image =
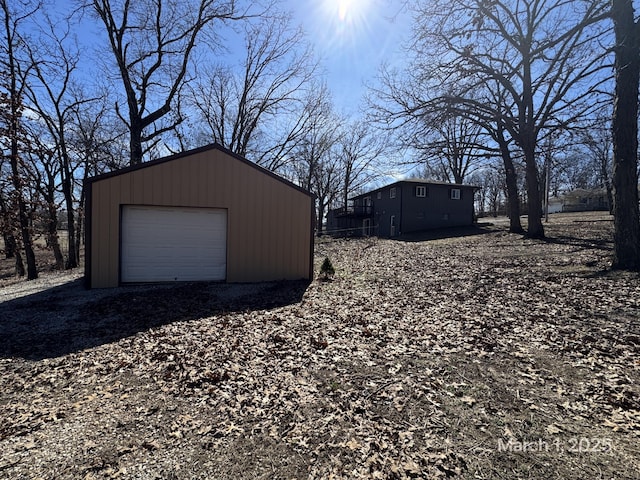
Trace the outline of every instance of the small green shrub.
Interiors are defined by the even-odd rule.
[[[327,281],[332,279],[335,274],[335,270],[329,258],[327,257],[326,257],[321,266],[320,271],[320,278],[323,280]]]

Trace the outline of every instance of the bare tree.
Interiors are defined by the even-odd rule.
[[[26,87],[26,78],[31,64],[22,64],[18,56],[18,49],[25,43],[20,31],[22,24],[34,14],[40,7],[40,3],[28,2],[13,2],[10,7],[8,0],[0,0],[0,14],[2,14],[2,37],[0,47],[0,66],[2,77],[2,86],[5,103],[8,108],[2,110],[0,119],[3,139],[8,144],[2,148],[7,152],[11,171],[11,184],[13,188],[13,199],[9,203],[10,208],[14,203],[17,213],[17,219],[19,227],[19,233],[27,264],[27,280],[37,279],[38,274],[32,239],[28,209],[25,197],[25,180],[20,142],[24,134],[21,123],[23,112],[24,91]],[[17,273],[22,273],[21,256],[16,256]]]
[[[612,135],[610,117],[598,116],[595,121],[588,125],[580,136],[580,141],[587,149],[596,178],[595,185],[605,188],[610,211],[613,215],[613,208],[614,204],[612,182],[611,178],[612,162]]]
[[[4,253],[6,259],[15,259],[15,271],[17,275],[22,276],[26,273],[18,242],[19,232],[16,228],[18,224],[15,213],[12,176],[8,159],[3,154],[0,158],[0,230],[2,234],[4,242]],[[0,94],[0,107],[1,111],[10,111],[5,107],[8,102],[8,97],[4,94]]]
[[[45,125],[51,142],[55,147],[53,151],[59,164],[58,173],[65,206],[68,235],[67,240],[68,245],[65,265],[67,269],[76,268],[79,264],[79,240],[76,236],[76,201],[74,193],[76,161],[70,148],[68,138],[74,110],[96,99],[84,97],[74,83],[80,59],[80,51],[70,35],[70,26],[68,22],[54,21],[45,15],[43,26],[37,44],[29,47],[31,61],[34,66],[32,70],[33,79],[27,89],[27,95],[30,103],[39,120]]]
[[[614,252],[613,267],[619,269],[640,270],[640,214],[638,206],[638,180],[637,165],[638,143],[638,98],[640,78],[640,22],[636,20],[632,0],[612,0],[611,16],[613,20],[615,36],[615,73],[616,81],[614,107],[612,124],[613,140],[613,173],[614,219]]]
[[[318,236],[322,236],[325,216],[340,194],[340,183],[342,178],[342,174],[340,160],[337,153],[334,149],[330,149],[325,153],[323,157],[317,164],[313,172],[312,191],[316,197],[317,211],[317,227],[316,231]]]
[[[477,200],[480,207],[479,214],[490,214],[496,217],[501,206],[502,193],[504,192],[504,173],[499,165],[493,165],[489,164],[482,169],[473,173],[470,178],[471,183],[479,188]]]
[[[429,170],[435,173],[440,180],[460,184],[464,183],[466,177],[482,164],[484,157],[478,151],[483,148],[479,144],[481,136],[481,128],[474,122],[467,117],[459,115],[448,115],[433,121],[435,136],[422,146],[415,146],[421,152]]]
[[[99,92],[94,95],[98,100],[88,103],[76,103],[74,108],[69,112],[71,117],[69,121],[68,143],[75,160],[75,195],[77,220],[76,225],[76,251],[79,258],[84,224],[86,199],[85,184],[87,178],[121,168],[125,166],[127,149],[127,132],[119,120],[111,115],[112,112],[108,106],[108,92]]]
[[[292,28],[290,18],[285,15],[273,15],[256,23],[247,24],[244,30],[245,44],[245,58],[239,69],[228,65],[219,65],[211,69],[204,69],[192,89],[191,102],[204,121],[207,128],[204,134],[234,152],[247,157],[272,170],[282,166],[283,159],[277,156],[299,137],[296,122],[292,123],[293,129],[283,127],[282,117],[294,118],[305,114],[302,105],[308,87],[318,68],[309,49],[305,47],[303,31]]]
[[[478,124],[497,146],[497,151],[502,161],[502,171],[505,177],[505,189],[507,205],[507,213],[510,223],[509,232],[520,234],[524,233],[520,218],[521,210],[521,204],[520,191],[518,186],[520,165],[514,160],[513,148],[515,142],[509,133],[503,118],[498,115],[493,116],[478,115],[476,108],[468,109],[462,108],[461,112]],[[514,109],[513,101],[509,102],[509,95],[500,83],[496,81],[487,85],[483,92],[493,105],[503,105],[506,112]],[[458,104],[455,108],[465,107]]]
[[[381,156],[388,150],[388,142],[385,136],[373,130],[369,123],[363,121],[345,122],[338,143],[338,149],[336,154],[340,163],[340,169],[342,177],[340,181],[342,189],[341,196],[341,204],[346,207],[349,196],[353,194],[375,179],[382,160]]]
[[[430,154],[425,154],[427,165],[424,176],[431,176],[446,181],[456,178],[451,170],[458,170],[458,177],[462,178],[470,171],[483,167],[487,157],[498,156],[503,160],[506,183],[508,214],[510,221],[510,232],[515,233],[524,233],[520,220],[520,198],[518,184],[518,169],[513,158],[513,139],[507,130],[504,119],[498,115],[489,115],[475,107],[475,101],[468,104],[452,102],[436,88],[432,90],[424,84],[423,75],[401,72],[382,71],[382,88],[373,91],[369,100],[372,111],[371,117],[384,129],[395,132],[400,131],[400,142],[409,144],[428,153],[428,143],[420,138],[430,130],[443,129],[442,125],[449,119],[454,119],[463,126],[459,138],[450,143],[452,162],[438,165],[438,157],[432,158]],[[482,93],[495,105],[507,105],[505,92],[499,83],[493,82],[490,89],[488,81]],[[456,143],[465,147],[456,152]],[[463,129],[468,129],[473,135],[466,135]],[[434,160],[440,168],[433,168]],[[433,75],[438,74],[440,70],[433,70]],[[473,98],[470,92],[468,97]]]
[[[126,110],[116,103],[116,111],[129,130],[130,164],[141,163],[144,154],[158,142],[162,134],[173,129],[183,119],[178,113],[170,123],[163,125],[160,120],[167,117],[175,103],[188,75],[193,51],[204,30],[215,22],[241,19],[246,16],[246,11],[239,11],[236,0],[143,0],[135,2],[120,0],[115,6],[111,0],[93,0],[90,5],[104,27],[126,98]]]
[[[398,147],[409,147],[415,154],[406,163],[418,164],[424,171],[426,176],[448,182],[463,183],[466,176],[483,165],[485,157],[481,151],[487,146],[483,139],[483,128],[472,115],[440,106],[432,108],[427,105],[430,101],[430,89],[425,88],[420,78],[412,78],[404,72],[395,72],[383,71],[381,80],[382,88],[373,91],[369,99],[371,109],[370,116],[380,130],[393,132]]]
[[[511,140],[505,134],[506,129],[503,123],[499,120],[494,124],[488,124],[487,130],[498,146],[504,169],[505,179],[505,188],[507,199],[507,212],[510,222],[510,227],[509,231],[512,233],[524,233],[520,218],[520,198],[518,184],[518,171],[511,152]]]
[[[60,163],[57,157],[56,149],[47,145],[49,137],[43,126],[34,122],[31,126],[29,134],[30,146],[29,151],[23,154],[25,158],[25,174],[28,182],[39,195],[43,212],[47,246],[52,250],[57,270],[65,269],[65,262],[60,243],[58,229],[60,204],[59,200],[60,184]]]
[[[303,187],[316,195],[317,224],[317,234],[321,235],[325,213],[339,195],[340,185],[339,161],[335,151],[336,146],[340,138],[340,121],[334,113],[332,103],[327,89],[324,85],[318,87],[307,103],[304,116],[308,119],[304,133],[293,152],[294,161],[291,165],[292,177]]]
[[[528,211],[528,235],[537,238],[545,236],[541,218],[541,199],[537,158],[537,143],[545,131],[568,128],[578,119],[586,115],[597,106],[602,85],[608,81],[606,56],[596,42],[606,34],[599,21],[607,16],[607,2],[586,0],[571,1],[561,0],[431,0],[418,5],[413,47],[416,57],[409,73],[415,94],[404,99],[404,110],[414,115],[449,108],[471,112],[481,121],[500,125],[522,152],[526,167]],[[500,90],[496,96],[496,84]]]

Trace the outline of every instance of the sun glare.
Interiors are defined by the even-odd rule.
[[[349,9],[352,2],[349,0],[340,0],[338,4],[338,17],[342,22],[346,21],[347,15],[349,13]]]
[[[376,0],[322,0],[323,17],[327,20],[334,37],[334,42],[344,43],[347,42],[353,42],[368,29],[368,17],[371,13],[372,3]]]
[[[325,6],[335,18],[341,22],[346,23],[356,23],[359,21],[363,20],[370,0],[325,0]]]

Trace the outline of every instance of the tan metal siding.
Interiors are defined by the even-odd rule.
[[[110,283],[109,274],[109,254],[110,250],[109,245],[109,230],[110,226],[109,217],[109,209],[111,205],[109,188],[109,184],[96,184],[93,188],[93,198],[97,200],[94,202],[92,215],[94,219],[92,223],[92,228],[93,268],[92,273],[94,277],[91,282],[100,285]]]
[[[137,170],[95,181],[92,190],[92,255],[91,284],[95,287],[111,287],[119,284],[120,205],[128,204],[224,208],[228,209],[227,282],[243,282],[309,278],[312,201],[310,196],[219,150],[212,149]]]

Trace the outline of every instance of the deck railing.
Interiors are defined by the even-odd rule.
[[[337,216],[346,216],[363,217],[370,216],[373,210],[371,205],[363,206],[355,205],[357,206],[351,206],[343,207],[333,210],[334,214]]]

